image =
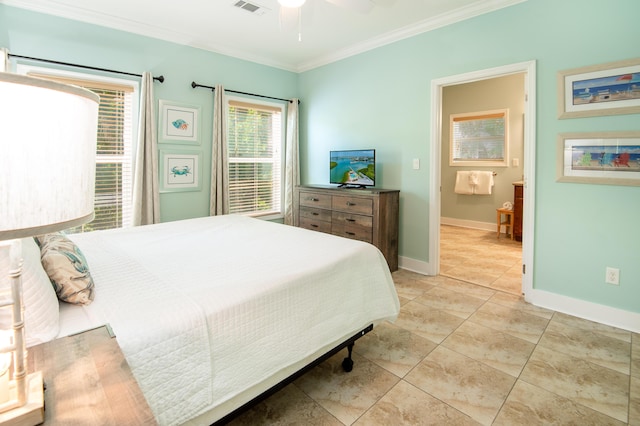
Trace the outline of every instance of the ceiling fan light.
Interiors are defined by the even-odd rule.
[[[278,0],[278,2],[281,6],[285,7],[294,8],[300,7],[304,4],[306,0]]]

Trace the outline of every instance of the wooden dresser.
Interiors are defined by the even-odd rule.
[[[513,205],[514,213],[514,223],[512,232],[516,241],[522,241],[522,234],[523,212],[523,199],[524,195],[523,186],[523,181],[513,182],[514,188],[514,201]]]
[[[28,372],[41,371],[44,379],[45,426],[60,425],[156,425],[157,423],[115,339],[106,325],[83,333],[61,338],[29,348],[28,353]]]
[[[297,213],[295,226],[368,242],[376,246],[385,257],[392,272],[398,269],[399,190],[369,189],[349,189],[321,186],[298,186],[295,191],[294,206]]]

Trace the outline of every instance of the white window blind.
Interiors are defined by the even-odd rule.
[[[282,123],[283,107],[278,105],[228,99],[228,129],[229,201],[230,212],[255,216],[282,214],[282,156],[283,134]]]
[[[95,201],[94,205],[95,217],[93,221],[67,231],[70,232],[83,232],[127,226],[131,223],[132,209],[131,195],[132,191],[133,110],[132,103],[134,88],[125,84],[116,84],[109,82],[96,81],[30,73],[39,77],[51,79],[64,83],[77,85],[89,89],[100,96],[97,133],[96,177],[95,188]]]
[[[450,154],[450,165],[477,165],[502,164],[506,162],[507,152],[507,122],[508,111],[503,109],[498,111],[490,111],[460,114],[450,114],[450,141],[451,145]]]

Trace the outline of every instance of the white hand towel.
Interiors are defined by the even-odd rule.
[[[483,195],[490,195],[492,192],[492,188],[494,184],[493,176],[493,172],[489,171],[475,171],[477,178],[477,183],[474,187],[474,194]]]
[[[469,183],[472,187],[476,187],[474,186],[478,185],[479,178],[478,173],[482,173],[480,172],[474,171],[470,171],[469,174]]]
[[[460,194],[470,195],[474,193],[474,185],[471,185],[470,174],[472,172],[466,171],[458,171],[456,175],[456,180],[455,185],[454,192]]]

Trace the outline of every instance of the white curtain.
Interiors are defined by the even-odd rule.
[[[8,54],[8,50],[5,48],[0,48],[0,72],[8,72],[10,71],[10,67]]]
[[[138,139],[134,174],[133,191],[133,226],[151,224],[160,222],[158,171],[157,138],[155,122],[153,87],[153,77],[151,73],[145,71],[142,76],[142,82],[140,102],[140,114]]]
[[[296,213],[293,207],[293,202],[295,186],[300,184],[299,161],[299,144],[298,107],[299,103],[298,99],[293,99],[288,106],[287,119],[285,159],[285,200],[284,223],[290,225],[295,224],[295,217]]]
[[[228,214],[229,210],[228,189],[228,167],[227,144],[226,132],[227,130],[227,112],[224,89],[222,85],[216,85],[214,93],[213,132],[212,155],[212,166],[210,198],[210,215],[213,216],[217,215]]]

